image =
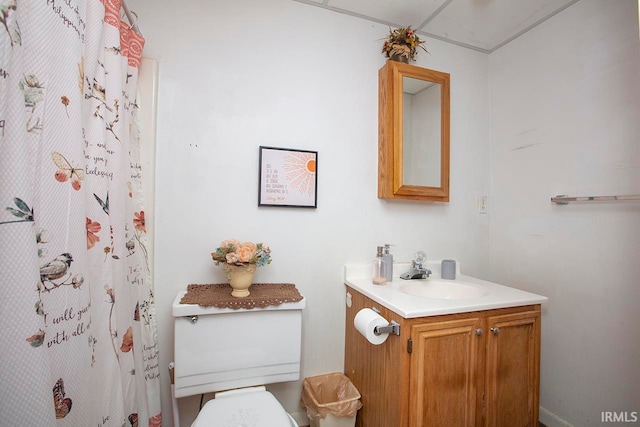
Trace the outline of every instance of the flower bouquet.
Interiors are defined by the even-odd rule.
[[[405,28],[398,28],[393,30],[389,29],[389,34],[382,47],[382,53],[388,58],[404,62],[414,61],[417,54],[417,49],[420,48],[429,53],[423,45],[425,42],[421,40],[414,30],[409,26]]]
[[[216,266],[222,264],[225,270],[225,275],[233,289],[232,295],[236,297],[247,297],[250,293],[248,290],[252,283],[254,274],[257,268],[271,263],[270,248],[263,243],[243,242],[233,239],[229,239],[222,242],[215,252],[211,252],[211,256]]]

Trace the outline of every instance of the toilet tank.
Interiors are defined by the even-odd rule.
[[[263,308],[239,309],[204,307],[193,304],[179,304],[186,291],[181,291],[172,304],[172,314],[174,318],[174,360],[175,364],[174,373],[175,396],[179,397],[244,387],[296,380],[300,378],[302,311],[306,306],[306,300]]]

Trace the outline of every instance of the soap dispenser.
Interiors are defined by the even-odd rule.
[[[387,282],[389,282],[393,281],[393,256],[390,252],[390,244],[385,244],[384,247],[384,251],[383,258],[385,265]]]
[[[373,262],[372,269],[372,283],[376,285],[386,285],[387,281],[387,275],[386,266],[383,257],[383,247],[378,245],[377,249],[377,253],[376,257]]]

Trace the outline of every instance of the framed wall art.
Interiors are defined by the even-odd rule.
[[[318,155],[316,151],[260,146],[259,165],[259,193],[258,206],[277,206],[296,207],[317,208],[317,167]]]

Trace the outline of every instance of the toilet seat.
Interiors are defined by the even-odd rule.
[[[288,427],[297,425],[277,400],[264,386],[259,386],[216,393],[215,398],[207,402],[201,410],[191,427],[234,427],[238,426],[255,427]]]

